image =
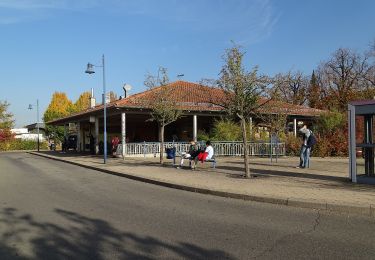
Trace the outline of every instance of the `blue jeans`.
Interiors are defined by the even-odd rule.
[[[310,151],[312,149],[304,145],[301,146],[300,155],[300,165],[298,166],[305,168],[305,167],[309,167],[309,163]]]

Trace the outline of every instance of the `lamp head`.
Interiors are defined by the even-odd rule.
[[[132,86],[131,88],[131,85],[126,83],[126,85],[125,83],[123,87],[124,93],[124,98],[127,98],[130,90],[131,90]]]
[[[125,83],[123,87],[124,91],[130,91],[132,87],[131,86],[131,85],[126,83],[126,85]]]
[[[33,109],[32,104],[29,104],[28,108],[29,110]]]
[[[95,73],[94,68],[93,70],[94,65],[89,63],[87,64],[87,68],[85,72],[86,73],[91,74]]]

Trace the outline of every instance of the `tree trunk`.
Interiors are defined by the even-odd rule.
[[[160,164],[163,164],[164,156],[164,125],[160,125],[159,128],[159,133],[160,149]]]
[[[245,176],[246,178],[250,178],[251,177],[250,173],[250,169],[248,163],[248,156],[247,139],[246,126],[246,122],[245,118],[242,118],[241,121],[242,134],[243,142],[244,159],[245,171]]]

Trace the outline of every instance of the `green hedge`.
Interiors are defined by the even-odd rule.
[[[0,142],[0,151],[4,151],[21,150],[36,150],[37,148],[37,142],[32,140],[24,140],[18,139],[14,139],[8,141]],[[40,149],[48,149],[48,143],[46,142],[40,142]]]

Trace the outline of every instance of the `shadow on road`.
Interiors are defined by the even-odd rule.
[[[92,155],[86,152],[87,153],[80,153],[73,151],[69,151],[65,153],[63,153],[55,151],[41,151],[38,153],[42,154],[52,156],[66,160],[70,158],[74,158],[75,159],[80,158],[84,159],[85,162],[88,162],[94,165],[103,165],[103,160],[102,162],[103,155]],[[131,165],[133,167],[156,166],[158,166],[162,167],[159,162],[152,161],[146,160],[142,160],[142,163],[139,163],[139,160],[135,160],[130,157],[125,159],[125,161],[120,157],[113,157],[109,155],[108,155],[107,159],[107,163],[113,166],[120,165],[124,165],[125,162],[127,166]],[[167,162],[170,160],[166,160]]]
[[[83,216],[79,214],[61,209],[55,209],[56,217],[63,224],[59,225],[47,222],[40,222],[34,219],[32,215],[20,213],[17,209],[8,207],[0,210],[0,259],[151,259],[163,257],[174,258],[203,259],[211,258],[214,259],[236,259],[222,250],[206,249],[196,245],[182,242],[173,244],[162,241],[154,237],[139,235],[129,232],[122,232],[116,229],[104,220]],[[30,248],[31,255],[24,252],[19,248]]]

